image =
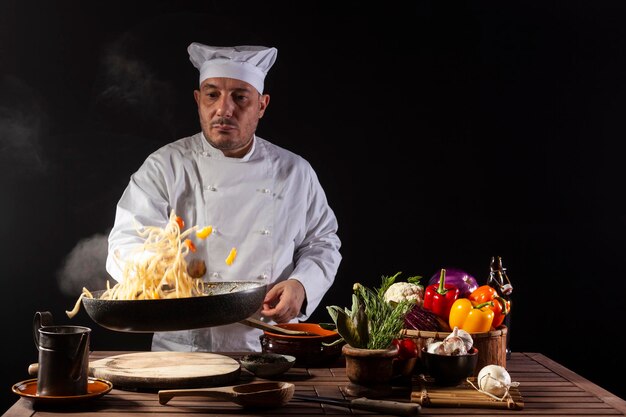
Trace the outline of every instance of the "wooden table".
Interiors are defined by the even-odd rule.
[[[513,353],[506,366],[513,380],[520,383],[519,389],[524,401],[524,410],[501,410],[455,407],[447,408],[422,407],[420,415],[478,415],[489,416],[496,415],[529,416],[626,415],[626,401],[614,395],[539,353]],[[30,401],[21,398],[3,415],[7,417],[44,416],[71,414],[77,417],[116,417],[152,415],[173,416],[205,416],[234,415],[249,416],[270,415],[274,416],[367,415],[376,415],[371,412],[352,410],[348,408],[294,400],[283,407],[265,411],[249,411],[233,403],[219,402],[210,402],[206,399],[192,397],[176,398],[166,405],[159,405],[157,393],[126,391],[114,388],[111,392],[77,409],[67,410],[34,410]],[[280,380],[296,383],[296,393],[339,398],[352,398],[345,389],[349,384],[343,364],[339,361],[335,366],[327,368],[292,368],[288,373],[281,376]],[[391,400],[410,401],[411,388],[414,381],[406,380],[394,388]],[[238,383],[250,382],[256,379],[243,368]],[[127,352],[95,352],[91,356],[92,360]],[[235,358],[241,355],[227,354]]]

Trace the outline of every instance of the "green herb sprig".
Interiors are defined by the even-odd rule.
[[[335,323],[339,334],[343,338],[334,343],[340,343],[342,339],[352,347],[371,349],[385,349],[389,347],[394,339],[399,337],[404,326],[404,318],[415,304],[415,300],[404,300],[399,303],[389,303],[384,300],[384,294],[400,273],[400,272],[391,277],[383,276],[381,286],[376,289],[369,288],[357,282],[353,286],[352,309],[346,309],[336,306],[327,306],[327,310]]]

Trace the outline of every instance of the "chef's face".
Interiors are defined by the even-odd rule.
[[[194,96],[197,103],[201,127],[205,137],[213,147],[221,150],[227,157],[243,157],[251,147],[253,136],[259,120],[263,115],[269,101],[269,95],[262,95],[251,85],[243,81],[229,78],[208,78],[201,83],[200,89],[194,91]]]

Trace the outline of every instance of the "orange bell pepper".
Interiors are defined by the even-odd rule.
[[[189,248],[191,252],[196,252],[196,250],[197,250],[195,245],[190,239],[186,239],[183,243],[185,243],[183,244]]]
[[[468,297],[469,299],[478,303],[483,303],[493,301],[492,307],[490,307],[494,313],[494,317],[492,327],[496,328],[502,324],[506,316],[510,310],[510,302],[501,297],[497,292],[496,289],[488,285],[482,285],[472,292]]]
[[[490,306],[494,303],[491,301],[480,304],[467,298],[460,298],[455,301],[451,308],[449,318],[449,324],[451,329],[457,327],[470,333],[480,333],[489,331],[492,325],[494,313]]]

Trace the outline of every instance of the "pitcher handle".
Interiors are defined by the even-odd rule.
[[[71,373],[71,377],[74,381],[78,381],[82,377],[83,356],[89,354],[88,349],[89,338],[90,330],[82,332],[80,341],[74,354],[72,358],[71,358],[74,364],[74,368],[73,368]]]
[[[48,311],[41,312],[36,312],[34,316],[33,323],[33,334],[35,343],[38,350],[39,350],[39,334],[38,330],[42,327],[49,326],[53,326],[53,320],[52,313]]]

